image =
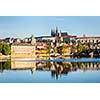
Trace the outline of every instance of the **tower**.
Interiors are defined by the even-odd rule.
[[[51,31],[51,36],[55,37],[55,32],[52,28]]]
[[[36,40],[32,34],[31,39],[31,44],[35,44],[36,42]]]
[[[58,31],[58,27],[56,27],[56,33],[55,33],[57,37],[59,35]]]

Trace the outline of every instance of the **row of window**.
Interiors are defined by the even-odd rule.
[[[79,40],[82,42],[89,42],[98,43],[100,41],[98,40]]]

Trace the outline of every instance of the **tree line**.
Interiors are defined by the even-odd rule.
[[[11,46],[5,43],[0,43],[0,54],[3,55],[10,55],[11,53]]]

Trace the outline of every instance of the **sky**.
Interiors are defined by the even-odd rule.
[[[51,29],[55,29],[55,27],[58,27],[58,29],[65,32],[65,31],[69,33],[68,34],[72,35],[83,36],[84,33],[87,36],[100,36],[100,17],[94,16],[0,16],[0,38],[13,37],[18,37],[22,38],[29,37],[32,35],[36,36],[34,37],[41,36],[47,35],[47,36],[51,34]]]

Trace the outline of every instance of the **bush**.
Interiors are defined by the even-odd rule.
[[[0,53],[2,53],[3,44],[1,42],[0,45]]]
[[[3,44],[2,50],[2,54],[7,55],[9,55],[11,53],[11,49],[9,45],[7,44]]]

